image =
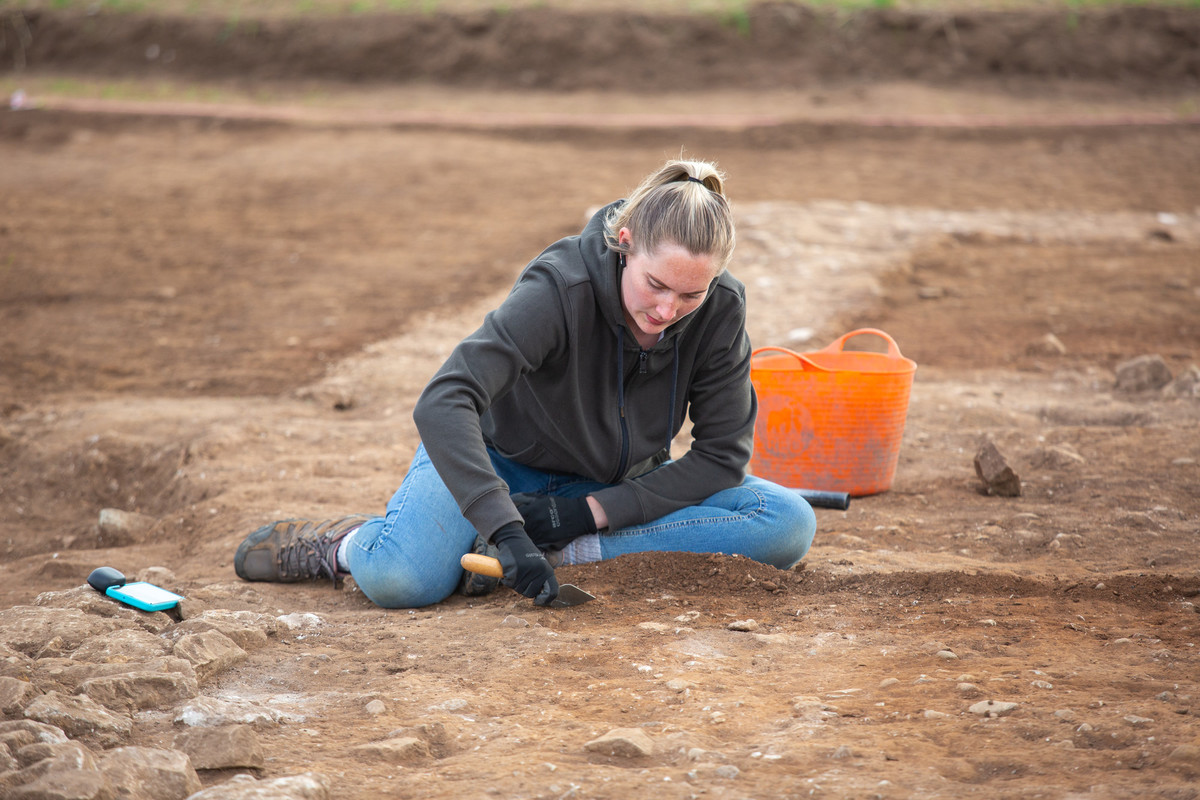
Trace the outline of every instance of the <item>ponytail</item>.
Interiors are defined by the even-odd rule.
[[[702,161],[671,160],[644,180],[624,203],[612,209],[605,221],[605,238],[610,250],[625,254],[636,248],[638,252],[654,252],[661,244],[676,244],[694,255],[709,255],[720,272],[726,267],[735,246],[735,233],[731,209],[724,193],[724,177],[714,164]],[[629,228],[632,244],[619,242],[619,230]]]

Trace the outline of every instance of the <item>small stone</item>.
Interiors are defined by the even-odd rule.
[[[1086,463],[1086,459],[1068,445],[1053,445],[1036,450],[1031,459],[1033,468],[1038,469],[1063,470]]]
[[[976,684],[969,682],[959,682],[956,687],[958,691],[962,692],[963,694],[973,696],[979,692],[979,688]]]
[[[841,759],[852,758],[854,754],[853,750],[848,745],[841,745],[832,752],[829,757],[833,759]]]
[[[1131,714],[1123,717],[1124,721],[1135,727],[1142,727],[1154,722],[1153,719]]]
[[[1015,497],[1021,495],[1021,484],[1019,476],[1015,473],[993,442],[989,440],[983,444],[974,459],[976,473],[982,482],[984,493],[993,496]]]
[[[299,630],[312,630],[323,626],[324,622],[319,616],[310,612],[305,613],[293,613],[276,617],[276,621],[285,628],[292,631]]]
[[[714,774],[718,777],[725,779],[736,779],[740,774],[740,769],[733,765],[723,765],[718,767],[714,770]]]
[[[956,660],[959,658],[956,654],[949,650],[940,650],[935,654],[937,658],[945,660]]]
[[[945,719],[950,717],[953,715],[935,710],[925,710],[923,714],[925,719]]]
[[[1059,709],[1054,712],[1054,716],[1063,722],[1070,724],[1074,724],[1078,722],[1078,716],[1072,709]]]
[[[386,705],[381,700],[375,699],[367,703],[365,707],[366,712],[373,715],[378,715],[384,713],[386,710]]]
[[[461,698],[452,698],[440,703],[428,707],[430,711],[437,711],[454,712],[463,710],[469,706],[468,700]]]
[[[1018,703],[1013,702],[990,700],[986,700],[974,704],[969,707],[969,712],[977,715],[989,717],[998,717],[1008,715],[1014,711],[1019,707]]]
[[[757,622],[753,619],[748,619],[730,622],[727,626],[728,630],[742,632],[752,632],[758,630],[759,626]]]
[[[663,633],[671,631],[671,627],[663,623],[657,622],[642,622],[636,627],[643,629]]]
[[[786,340],[791,344],[804,344],[810,341],[815,337],[816,333],[814,329],[807,327],[800,327],[789,330],[785,335]]]
[[[1122,363],[1116,367],[1115,391],[1127,393],[1136,393],[1161,390],[1172,381],[1172,375],[1168,366],[1162,356],[1155,354],[1140,356]]]
[[[684,679],[675,678],[666,683],[667,688],[678,693],[681,693],[695,687],[695,684]]]
[[[1030,343],[1026,348],[1026,354],[1033,356],[1037,356],[1052,357],[1065,355],[1067,350],[1064,344],[1052,333],[1048,333],[1036,341]]]
[[[521,617],[513,615],[507,615],[501,623],[501,627],[512,628],[525,628],[530,627],[530,623],[525,619]]]
[[[1048,690],[1055,688],[1052,683],[1042,680],[1035,680],[1031,681],[1031,685],[1037,688]]]
[[[883,679],[878,685],[880,689],[884,689],[898,684],[902,681],[894,677]]]
[[[654,752],[654,742],[645,731],[639,728],[617,728],[592,741],[587,742],[584,746],[585,750],[615,757],[628,758],[635,758],[649,756]]]

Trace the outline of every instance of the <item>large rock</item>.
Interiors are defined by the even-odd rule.
[[[1200,398],[1200,368],[1195,364],[1191,364],[1184,370],[1165,388],[1164,392],[1167,396],[1185,398]]]
[[[91,751],[80,743],[72,742],[29,744],[16,753],[18,762],[23,765],[21,769],[0,774],[0,795],[8,800],[115,800],[114,788],[105,775],[98,769]]]
[[[989,495],[1012,497],[1021,496],[1021,480],[992,441],[987,441],[981,447],[974,459],[975,470],[983,485],[983,491]]]
[[[187,755],[179,751],[142,747],[121,747],[107,752],[99,763],[99,767],[117,790],[117,797],[129,800],[183,800],[193,794],[202,790],[203,786]]]
[[[105,547],[122,547],[143,543],[157,523],[157,518],[148,515],[114,508],[105,508],[100,511],[98,519],[98,529],[101,545]]]
[[[1138,393],[1161,390],[1171,382],[1172,374],[1164,359],[1159,354],[1135,357],[1117,366],[1115,388],[1118,392],[1131,393]]]
[[[275,617],[248,611],[206,610],[195,616],[190,617],[176,626],[171,635],[180,636],[208,631],[217,631],[223,634],[244,650],[253,650],[267,645],[270,637],[276,635],[277,625]]]
[[[0,744],[7,746],[9,750],[14,752],[27,745],[40,742],[45,743],[61,743],[69,740],[62,728],[26,719],[0,722]]]
[[[65,654],[75,649],[87,639],[126,628],[131,626],[119,620],[88,614],[78,609],[62,608],[47,608],[32,606],[15,606],[0,613],[0,642],[31,657],[38,657],[49,651]]]
[[[303,716],[289,713],[246,699],[227,700],[208,696],[197,696],[186,703],[178,712],[175,721],[190,727],[217,727],[233,724],[249,724],[259,728],[277,728],[283,721],[298,722],[305,721]]]
[[[171,706],[198,695],[198,683],[195,678],[179,674],[147,671],[133,671],[127,673],[93,678],[83,682],[78,691],[105,707],[119,711],[144,710]]]
[[[25,707],[40,693],[30,682],[16,678],[0,676],[0,716],[9,717],[20,716]]]
[[[243,767],[258,768],[264,766],[264,754],[258,739],[250,727],[243,725],[231,725],[214,728],[197,728],[182,732],[175,737],[174,746],[187,754],[196,769],[219,769]]]
[[[171,645],[161,637],[141,629],[128,629],[90,638],[81,643],[70,656],[73,660],[92,663],[121,663],[138,662],[168,655],[171,650]]]
[[[30,680],[35,661],[28,656],[0,642],[0,676],[16,678],[22,680]]]
[[[247,659],[247,653],[228,637],[216,630],[184,635],[176,643],[173,649],[174,654],[191,662],[196,672],[198,680],[202,683],[219,673]]]
[[[430,753],[427,743],[419,738],[407,736],[401,736],[355,746],[351,749],[354,753],[391,764],[402,765],[420,761],[428,757]]]
[[[125,715],[115,714],[89,698],[81,696],[67,696],[52,691],[35,699],[24,711],[26,718],[58,727],[71,738],[104,748],[116,746],[125,742],[132,732],[132,721]]]
[[[164,656],[135,664],[115,663],[93,664],[76,662],[69,659],[42,659],[36,662],[32,678],[33,683],[44,691],[56,690],[66,694],[74,694],[83,683],[96,678],[126,674],[132,671],[177,674],[191,682],[198,681],[192,662],[173,656]]]
[[[92,615],[117,619],[130,623],[127,627],[139,627],[153,633],[158,633],[168,629],[175,623],[175,619],[165,612],[148,612],[137,609],[101,594],[85,584],[68,590],[42,593],[35,599],[34,604],[39,607],[60,608],[74,608]]]
[[[259,781],[248,775],[239,775],[227,782],[206,789],[192,796],[187,800],[329,800],[332,796],[330,781],[323,775],[315,773],[305,773],[298,775]]]
[[[642,728],[619,728],[610,731],[602,736],[585,744],[585,750],[615,757],[630,758],[649,756],[654,752],[654,742]]]

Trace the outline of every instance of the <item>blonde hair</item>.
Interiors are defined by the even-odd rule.
[[[625,203],[612,209],[605,221],[605,239],[610,249],[626,255],[635,249],[639,252],[652,252],[665,243],[676,244],[692,254],[711,256],[718,273],[726,267],[735,246],[735,233],[731,209],[724,193],[724,176],[714,164],[704,161],[672,160],[642,181]],[[629,228],[631,243],[619,242],[619,230]]]

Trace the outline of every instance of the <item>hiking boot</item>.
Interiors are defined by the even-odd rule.
[[[248,536],[237,549],[234,560],[235,573],[242,579],[252,581],[294,582],[327,578],[332,579],[336,588],[340,588],[345,574],[336,568],[336,548],[345,536],[373,517],[368,515],[355,515],[333,520],[283,520],[264,526]]]
[[[499,585],[500,579],[479,574],[464,570],[459,586],[459,593],[465,596],[472,597],[483,596],[492,593]],[[472,553],[498,558],[500,553],[497,547],[489,543],[481,536],[477,536],[472,549]]]

